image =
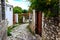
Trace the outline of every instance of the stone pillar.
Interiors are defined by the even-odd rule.
[[[33,16],[32,21],[35,28],[35,10],[33,10]]]
[[[31,28],[34,33],[35,33],[35,10],[33,10],[32,19],[32,24]]]
[[[15,20],[17,24],[18,22],[18,14],[15,14]]]
[[[25,23],[25,16],[23,16],[23,23]]]
[[[2,19],[2,11],[1,0],[0,1],[0,23]]]
[[[42,29],[44,25],[44,13],[42,13]]]
[[[44,13],[42,13],[42,40],[46,39],[45,38],[44,26]]]

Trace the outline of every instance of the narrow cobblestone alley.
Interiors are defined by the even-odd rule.
[[[22,24],[12,30],[12,33],[11,31],[12,36],[8,37],[8,40],[36,40],[36,37],[31,34],[26,27],[30,24]]]

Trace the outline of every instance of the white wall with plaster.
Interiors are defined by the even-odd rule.
[[[35,10],[33,10],[33,15],[32,22],[35,27]]]
[[[13,14],[15,15],[15,20],[17,24],[18,22],[18,14],[16,13],[17,14]]]
[[[13,6],[8,4],[6,4],[5,13],[5,18],[7,21],[8,26],[14,25],[13,24]]]
[[[23,24],[25,21],[25,16],[23,16]]]

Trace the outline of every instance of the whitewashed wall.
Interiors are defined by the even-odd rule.
[[[35,10],[33,10],[32,18],[32,22],[30,23],[30,27],[33,33],[34,32],[35,34]]]
[[[44,13],[42,13],[42,29],[44,25]]]
[[[26,20],[25,19],[25,16],[23,16],[23,24]]]
[[[35,10],[33,10],[33,16],[32,21],[35,28]]]
[[[6,19],[8,23],[8,27],[9,26],[13,25],[13,6],[8,4],[6,4],[5,15],[5,19]]]
[[[15,20],[17,24],[18,22],[18,14],[16,12],[15,16]]]

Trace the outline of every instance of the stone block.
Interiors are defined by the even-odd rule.
[[[60,27],[60,22],[59,25]]]
[[[56,40],[60,40],[60,38],[56,38]]]

